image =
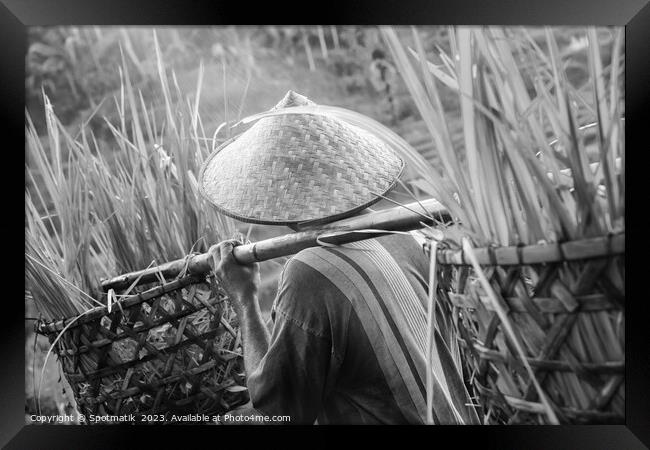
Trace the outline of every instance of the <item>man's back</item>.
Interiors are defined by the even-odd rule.
[[[426,423],[425,371],[427,282],[429,263],[421,247],[412,236],[390,235],[333,248],[313,248],[298,253],[286,265],[273,311],[274,325],[269,351],[256,371],[249,375],[248,385],[255,408],[268,415],[290,414],[295,422],[312,424],[317,417],[319,423],[371,423],[375,424]],[[434,418],[435,423],[474,423],[475,418],[460,376],[443,339],[437,334],[435,355]]]

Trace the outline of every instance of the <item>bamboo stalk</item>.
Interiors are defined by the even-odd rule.
[[[433,225],[434,218],[450,219],[446,210],[437,200],[431,199],[419,203],[415,202],[407,205],[345,219],[325,225],[317,229],[311,229],[236,247],[233,251],[235,259],[241,264],[248,264],[294,254],[306,248],[318,246],[322,243],[339,245],[379,236],[377,232],[357,232],[362,230],[406,231],[421,228],[423,223]],[[126,274],[101,282],[103,290],[126,288],[139,278],[142,283],[154,281],[160,273],[167,279],[173,279],[186,268],[189,274],[200,275],[207,273],[211,270],[209,254],[205,253],[190,256],[147,269]],[[426,211],[421,213],[423,207]]]
[[[242,264],[264,261],[293,254],[307,248],[331,244],[338,245],[376,237],[381,234],[374,232],[362,232],[366,230],[405,231],[421,228],[423,223],[430,225],[435,221],[431,218],[427,219],[427,215],[446,221],[450,219],[449,214],[441,204],[431,199],[368,214],[345,219],[325,225],[319,228],[306,230],[236,247],[233,251],[236,261]],[[613,254],[622,254],[625,250],[625,233],[604,237],[591,238],[564,243],[531,245],[521,248],[514,246],[497,248],[492,254],[486,249],[478,248],[473,251],[481,265],[509,265],[547,263],[564,259],[569,260],[595,258]],[[155,281],[160,273],[165,279],[173,279],[185,269],[188,274],[203,275],[211,270],[209,254],[192,255],[147,269],[133,272],[102,281],[101,285],[104,291],[112,288],[117,290],[126,288],[139,278],[141,283]],[[442,250],[437,253],[437,261],[443,264],[470,265],[466,255],[460,250]],[[427,211],[426,215],[417,212],[423,208]]]
[[[494,265],[505,266],[538,264],[562,261],[568,261],[598,258],[614,255],[620,255],[625,253],[625,232],[606,236],[569,241],[565,243],[553,243],[529,245],[520,248],[516,246],[499,247],[495,248],[488,247],[473,249],[480,265]],[[442,264],[453,265],[471,265],[464,250],[457,250],[438,250],[437,255],[437,261]]]

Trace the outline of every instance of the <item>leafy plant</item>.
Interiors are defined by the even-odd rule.
[[[405,48],[395,29],[385,27],[382,32],[405,82],[434,141],[442,166],[423,169],[419,185],[448,206],[479,245],[549,242],[601,235],[622,228],[624,205],[624,172],[616,169],[619,158],[624,158],[623,107],[618,60],[621,56],[622,33],[619,29],[613,42],[613,63],[609,78],[605,80],[599,40],[594,29],[588,31],[591,88],[589,100],[568,81],[555,37],[551,30],[546,30],[544,48],[524,29],[517,33],[497,28],[459,28],[449,30],[451,53],[438,49],[439,64],[430,63],[418,31],[412,30],[414,48]],[[457,93],[463,127],[463,140],[455,146],[450,137],[450,118],[441,101],[440,89],[451,89]],[[584,147],[589,123],[597,123],[598,159],[591,167]],[[530,70],[520,70],[523,64]]]
[[[99,279],[149,266],[154,261],[160,262],[181,257],[193,251],[206,251],[208,246],[234,233],[235,229],[232,220],[221,215],[206,203],[197,190],[195,175],[212,148],[212,139],[207,138],[198,112],[203,76],[201,67],[193,96],[185,96],[176,85],[170,88],[169,75],[156,40],[157,68],[165,115],[164,121],[159,122],[153,108],[145,103],[142,93],[133,88],[130,72],[123,56],[120,94],[114,99],[120,123],[106,122],[119,150],[111,159],[83,122],[76,136],[71,135],[56,115],[48,97],[44,96],[48,140],[42,143],[28,115],[26,124],[28,160],[26,169],[29,185],[26,191],[26,243],[27,281],[41,312],[48,318],[76,315],[98,302],[87,299],[100,295],[97,288]]]

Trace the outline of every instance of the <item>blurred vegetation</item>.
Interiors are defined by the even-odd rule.
[[[278,65],[287,69],[298,67],[323,74],[333,75],[346,93],[368,93],[371,89],[368,70],[372,51],[383,46],[376,28],[350,26],[336,27],[233,27],[212,28],[158,28],[157,32],[165,60],[180,73],[185,68],[196,68],[201,59],[207,65],[225,65],[229,81],[250,75],[258,85],[268,84],[270,76],[276,78],[268,66]],[[119,88],[122,76],[118,68],[123,52],[130,67],[132,80],[147,100],[157,76],[151,28],[61,27],[34,27],[29,29],[29,45],[26,63],[26,91],[27,107],[39,132],[44,131],[43,92],[49,97],[61,121],[66,125],[80,119],[99,106],[103,100],[114,95]]]
[[[260,111],[273,105],[282,95],[277,88],[287,86],[313,97],[315,101],[351,107],[384,123],[399,124],[401,120],[419,115],[399,75],[393,80],[392,93],[395,98],[394,112],[382,104],[383,94],[375,89],[371,67],[373,51],[381,50],[391,65],[391,57],[376,27],[348,26],[232,26],[227,27],[168,27],[156,28],[164,58],[173,69],[181,88],[193,81],[200,61],[206,65],[206,92],[203,106],[208,109],[215,126],[225,119],[224,114],[246,114]],[[98,110],[89,124],[98,138],[111,137],[102,116],[112,119],[114,108],[105,106],[117,96],[123,75],[119,69],[122,52],[129,66],[132,82],[148,102],[156,105],[155,85],[157,76],[152,28],[138,27],[31,27],[28,32],[29,47],[26,62],[26,104],[36,129],[42,135],[45,131],[43,92],[47,95],[64,125],[74,125]],[[565,62],[567,75],[577,89],[588,81],[586,55],[580,49],[585,43],[585,30],[577,27],[555,28],[555,34]],[[434,64],[444,64],[435,56],[450,51],[447,27],[420,27],[424,50],[432,55]],[[600,29],[599,34],[605,49],[612,38],[611,29]],[[543,46],[543,28],[527,28],[528,32]],[[399,33],[409,35],[408,28],[400,28]],[[512,35],[517,36],[518,28],[511,28]],[[609,54],[603,54],[604,63],[608,62]]]

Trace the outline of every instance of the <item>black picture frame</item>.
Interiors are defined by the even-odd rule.
[[[256,428],[254,433],[247,427],[214,427],[116,426],[72,427],[66,426],[24,425],[24,314],[19,283],[22,265],[19,216],[25,212],[19,191],[20,147],[24,148],[24,100],[26,27],[40,25],[205,25],[274,23],[317,24],[434,24],[555,25],[614,25],[626,27],[626,145],[632,149],[626,188],[627,222],[627,241],[633,245],[626,258],[628,303],[626,337],[626,424],[618,426],[496,427],[412,427],[407,430],[396,428],[354,428],[370,438],[405,430],[409,439],[405,445],[415,445],[415,439],[422,438],[432,445],[450,439],[452,443],[471,444],[480,449],[642,449],[650,445],[650,400],[649,303],[644,294],[648,287],[644,256],[648,254],[648,222],[644,213],[644,171],[647,166],[650,95],[650,3],[646,0],[492,0],[416,1],[338,0],[320,4],[301,2],[266,2],[255,6],[243,2],[207,0],[57,0],[0,0],[0,62],[2,78],[0,85],[0,118],[3,170],[0,180],[4,214],[0,222],[3,255],[4,295],[0,304],[0,444],[10,449],[134,448],[138,440],[152,447],[165,443],[195,446],[200,438],[221,446],[225,435],[241,441],[277,432],[278,428]],[[295,431],[317,435],[313,442],[323,443],[330,433],[342,428],[313,427],[290,431],[291,439],[311,446],[311,437],[296,437]]]

